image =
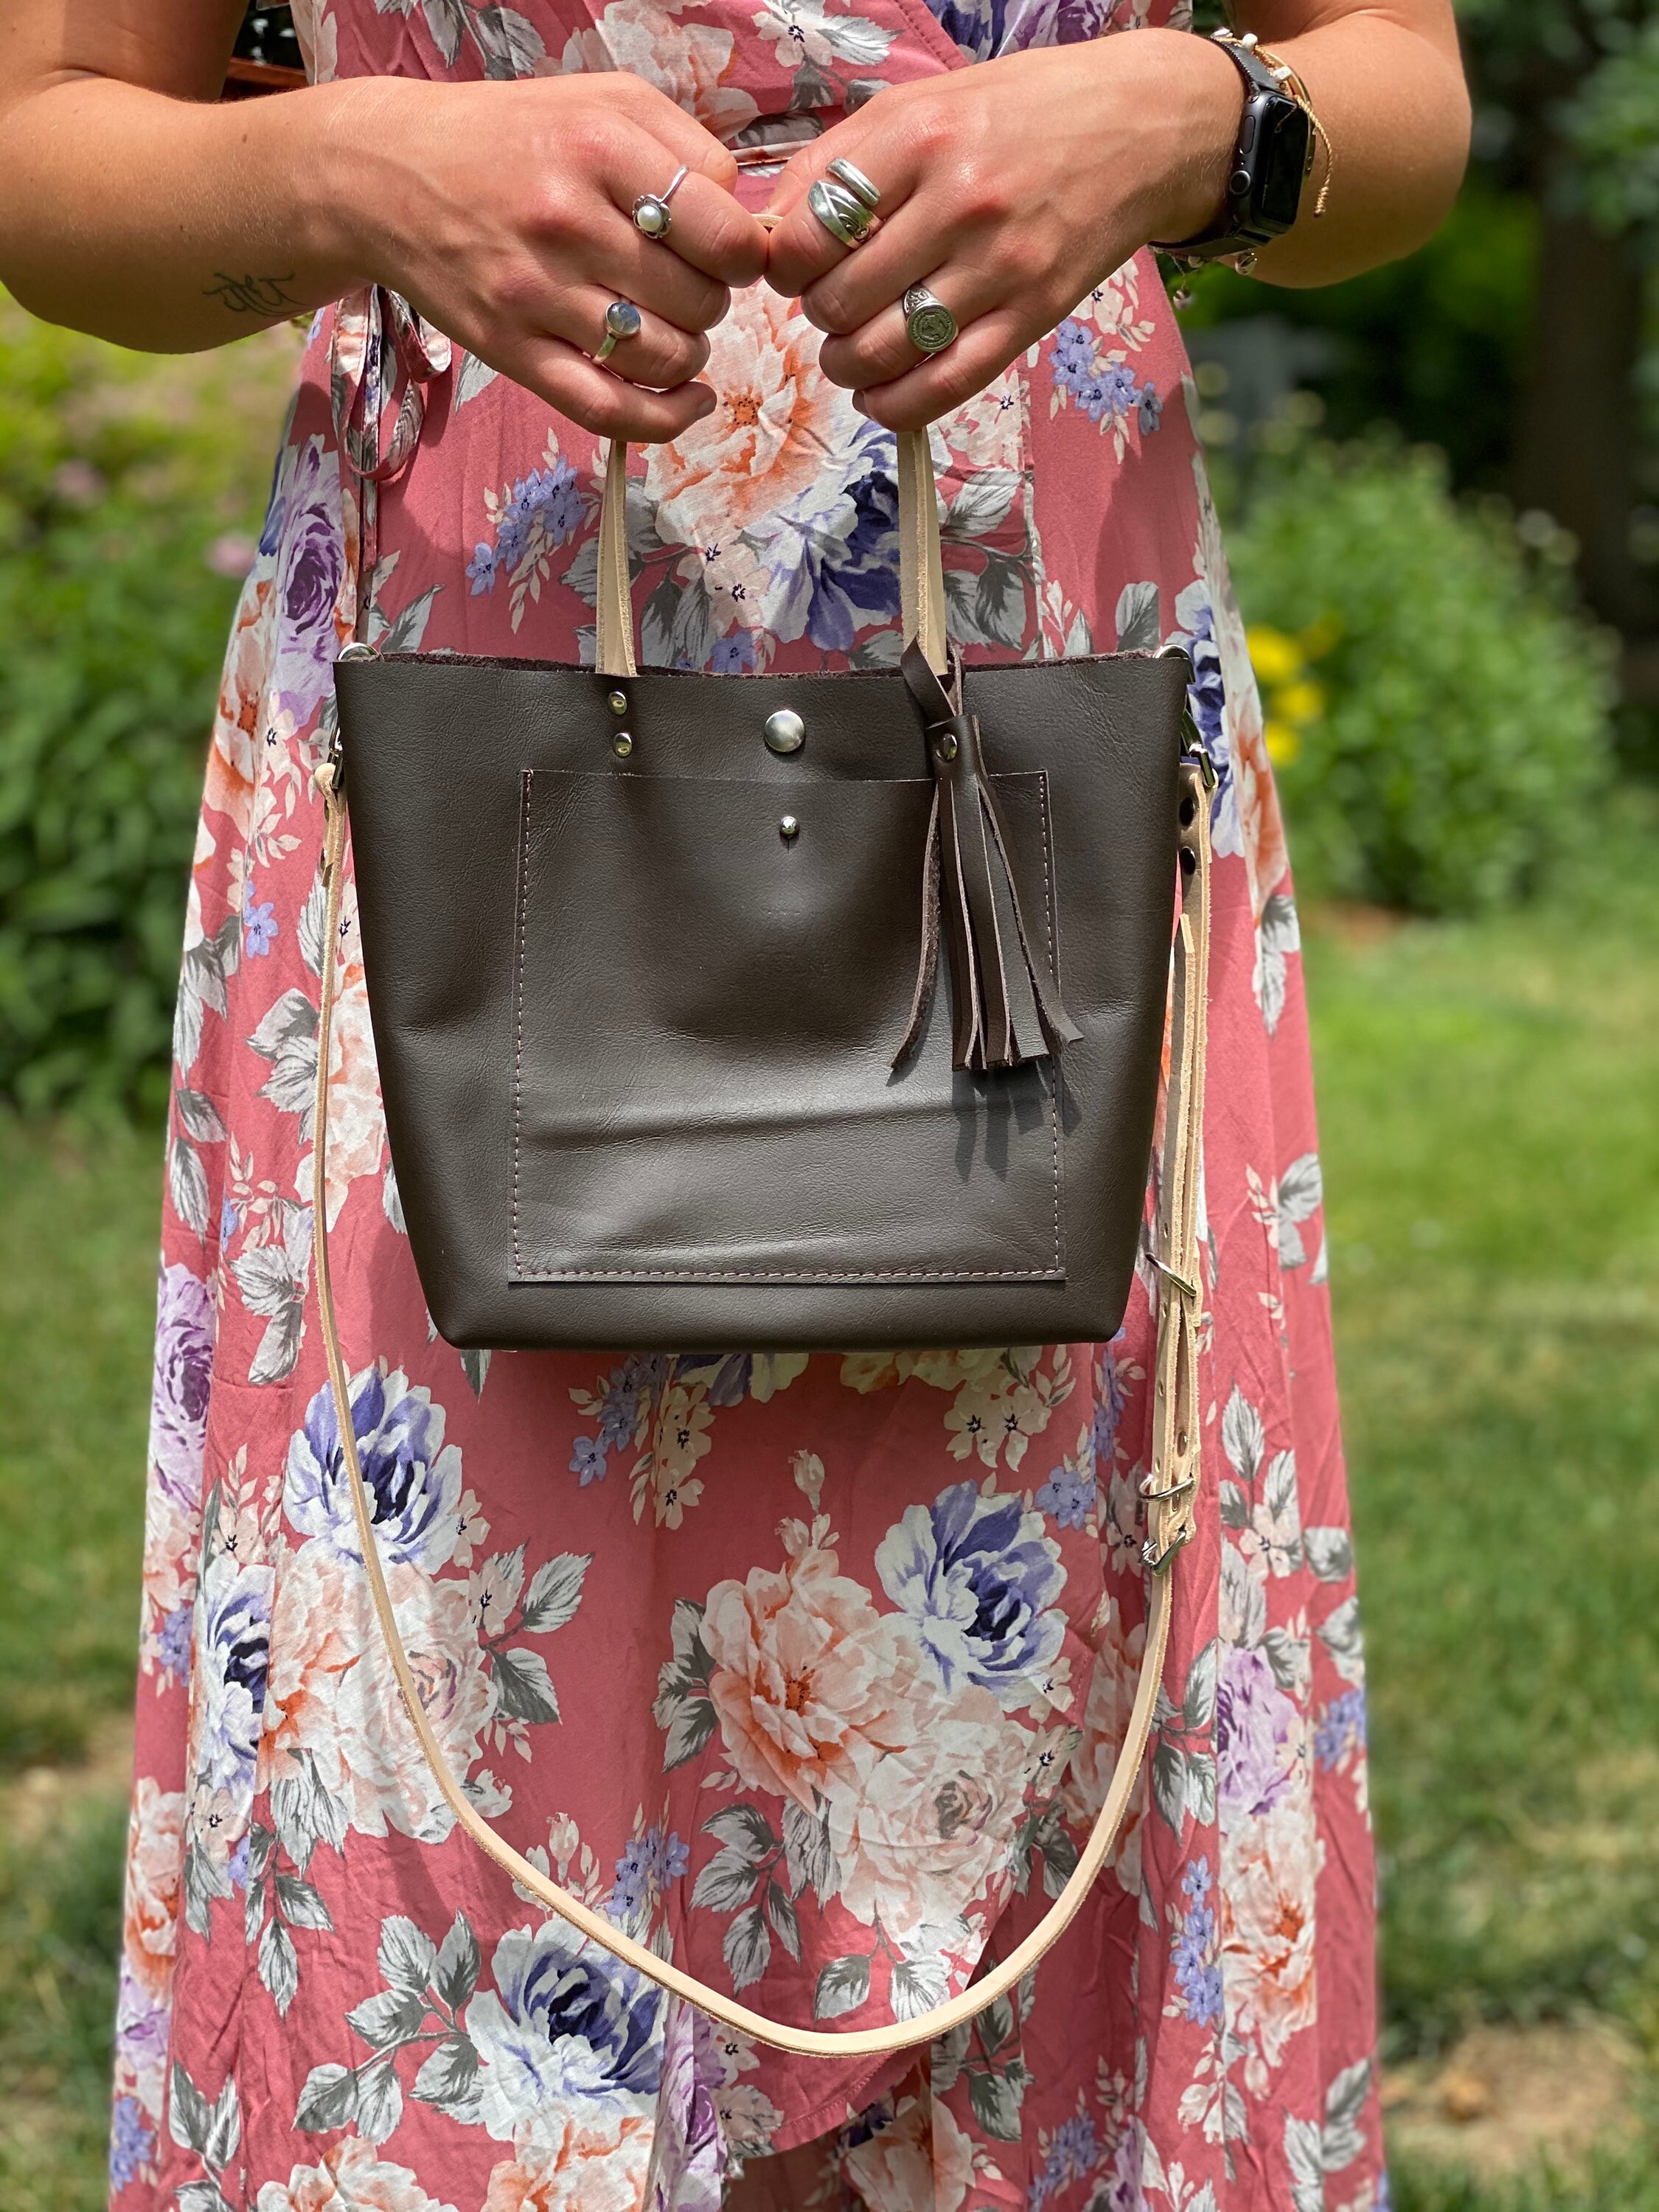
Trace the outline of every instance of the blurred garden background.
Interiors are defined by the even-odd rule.
[[[1387,2085],[1396,2212],[1659,2212],[1659,6],[1651,0],[1459,0],[1477,92],[1476,155],[1461,204],[1438,239],[1406,263],[1326,293],[1291,296],[1211,271],[1183,317],[1293,836],[1322,1103],[1328,1235],[1370,1651],[1374,1799],[1384,1869]],[[133,1657],[165,1064],[185,874],[216,669],[301,341],[285,329],[202,360],[149,362],[40,326],[0,297],[0,2193],[6,2212],[80,2212],[100,2204]],[[1307,1217],[1283,1194],[1281,1236]]]

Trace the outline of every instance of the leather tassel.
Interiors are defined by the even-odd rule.
[[[1078,1041],[1079,1035],[1034,945],[1021,906],[1007,842],[982,760],[978,723],[961,708],[960,672],[953,659],[948,691],[913,641],[902,654],[901,671],[923,715],[936,790],[924,858],[922,949],[910,1019],[892,1063],[896,1067],[918,1042],[935,991],[940,937],[951,965],[954,1012],[953,1063],[973,1072],[1024,1065]]]

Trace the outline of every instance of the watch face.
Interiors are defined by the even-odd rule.
[[[1288,229],[1296,220],[1308,161],[1310,126],[1307,112],[1289,99],[1273,100],[1261,121],[1255,210],[1262,228],[1277,233]]]

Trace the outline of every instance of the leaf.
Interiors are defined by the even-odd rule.
[[[1264,1483],[1262,1502],[1271,1523],[1270,1528],[1259,1530],[1268,1539],[1271,1565],[1275,1575],[1285,1575],[1301,1564],[1302,1543],[1295,1455],[1292,1449],[1278,1452],[1268,1466]]]
[[[1261,1415],[1243,1396],[1240,1387],[1235,1383],[1222,1419],[1222,1442],[1228,1461],[1245,1483],[1253,1485],[1265,1452],[1265,1433]]]
[[[470,7],[466,21],[485,63],[485,76],[495,82],[531,76],[536,63],[545,58],[545,47],[538,33],[521,14],[507,6]]]
[[[1189,1734],[1200,1734],[1212,1728],[1215,1716],[1220,1647],[1220,1638],[1212,1639],[1194,1656],[1188,1674],[1182,1707],[1183,1729]]]
[[[257,1820],[250,1825],[247,1865],[250,1876],[256,1880],[264,1875],[268,1867],[276,1841],[274,1831]]]
[[[1325,2203],[1320,2129],[1316,2123],[1286,2114],[1285,2124],[1285,2151],[1291,2181],[1291,2200],[1294,2212],[1324,2212]]]
[[[561,1711],[544,1659],[538,1653],[522,1646],[495,1653],[494,1675],[498,1710],[512,1718],[534,1723],[558,1722]]]
[[[688,1700],[674,1715],[668,1725],[663,1762],[665,1771],[672,1770],[697,1755],[708,1743],[716,1727],[716,1713],[712,1701],[703,1695]]]
[[[798,1917],[793,1905],[783,1887],[774,1880],[768,1882],[764,1902],[767,1918],[790,1957],[799,1964],[800,1958],[800,1937]]]
[[[1188,1751],[1186,1757],[1185,1802],[1196,1823],[1203,1827],[1214,1824],[1217,1814],[1217,1766],[1214,1755],[1207,1751]]]
[[[839,2017],[863,2005],[868,1998],[871,1960],[866,1956],[849,1954],[829,1961],[819,1972],[815,1987],[814,2017],[824,2019]]]
[[[458,2012],[470,1998],[475,1988],[481,1965],[480,1949],[474,1932],[465,1913],[458,1913],[438,1953],[434,1978],[438,1995],[453,2012]]]
[[[358,2004],[347,2015],[348,2023],[356,2033],[378,2051],[403,2044],[420,2033],[429,2009],[424,1992],[396,1987],[380,1990]]]
[[[224,1124],[211,1097],[205,1092],[180,1086],[174,1093],[175,1109],[179,1122],[187,1133],[198,1143],[207,1144],[223,1141],[226,1135]]]
[[[974,539],[987,535],[1005,520],[1024,480],[1020,471],[992,468],[975,472],[951,501],[941,525],[943,536]]]
[[[374,2144],[384,2142],[396,2130],[402,2119],[403,2097],[398,2074],[390,2057],[376,2060],[362,2069],[358,2077],[357,2121],[359,2133]]]
[[[792,1799],[785,1803],[782,1822],[786,1868],[792,1895],[797,1897],[810,1884],[822,1905],[840,1890],[841,1874],[829,1836],[827,1812],[810,1813]]]
[[[751,1865],[757,1865],[778,1849],[778,1842],[763,1814],[755,1806],[741,1802],[720,1810],[703,1823],[703,1831],[730,1848]]]
[[[1159,1813],[1178,1838],[1183,1832],[1187,1800],[1187,1757],[1180,1745],[1162,1738],[1154,1747],[1152,1770],[1153,1793]]]
[[[1322,1204],[1322,1176],[1317,1152],[1302,1153],[1285,1170],[1279,1182],[1279,1209],[1281,1218],[1298,1224],[1309,1218]]]
[[[412,2094],[418,2100],[445,2110],[451,2117],[467,2124],[471,2120],[479,2063],[477,2051],[468,2037],[459,2033],[448,2036],[423,2060],[412,2085]]]
[[[1148,580],[1126,585],[1120,594],[1115,611],[1116,649],[1121,652],[1157,649],[1160,642],[1158,586],[1156,581]]]
[[[760,1906],[753,1906],[739,1913],[729,1924],[723,1943],[723,1954],[732,1976],[734,1990],[740,1991],[763,1976],[770,1960],[771,1942]]]
[[[1345,1581],[1352,1571],[1352,1542],[1347,1530],[1340,1525],[1312,1527],[1304,1532],[1304,1545],[1308,1565],[1317,1579],[1328,1582]]]
[[[913,2021],[934,2006],[943,2002],[948,1991],[948,1979],[944,1964],[936,1960],[906,1960],[895,1964],[890,1980],[890,2002],[896,2018]]]
[[[1221,1573],[1221,1620],[1226,1639],[1245,1649],[1253,1649],[1261,1643],[1267,1623],[1267,1599],[1265,1588],[1251,1571],[1237,1546],[1224,1541]]]
[[[307,2132],[320,2132],[349,2125],[356,2116],[358,2099],[358,2080],[352,2069],[332,2062],[314,2067],[307,2076],[296,2106],[294,2127]]]
[[[948,2096],[961,2075],[973,2036],[973,2022],[963,2022],[933,2041],[929,2055],[929,2087],[936,2102]]]
[[[299,1115],[301,1142],[309,1142],[317,1070],[318,1009],[306,992],[292,987],[274,1003],[246,1040],[249,1048],[271,1065],[271,1073],[258,1095],[276,1105],[279,1110]]]
[[[183,1135],[175,1131],[169,1134],[167,1158],[169,1202],[179,1221],[198,1238],[205,1238],[209,1224],[209,1192],[206,1174],[198,1153]]]
[[[1244,1494],[1237,1483],[1224,1479],[1219,1485],[1219,1504],[1223,1526],[1232,1530],[1242,1530],[1248,1523],[1248,1508]]]
[[[1364,1680],[1364,1663],[1357,1595],[1347,1597],[1316,1631],[1330,1652],[1340,1676],[1352,1685],[1358,1686]]]
[[[201,2154],[205,2148],[210,2122],[210,2111],[206,2100],[196,2087],[182,2063],[175,2060],[171,2078],[171,2093],[168,2101],[168,2127],[173,2141],[182,2148]]]
[[[445,67],[453,67],[459,53],[464,33],[465,19],[459,0],[422,0],[422,14]]]
[[[327,893],[319,872],[313,878],[300,915],[297,927],[298,941],[304,964],[313,975],[320,976],[323,962],[323,934],[326,919]]]
[[[431,1939],[410,1917],[396,1914],[383,1920],[376,1963],[382,1981],[393,1987],[423,1994],[430,1984],[436,1967],[437,1950]]]
[[[492,1357],[489,1348],[460,1348],[458,1355],[467,1382],[475,1397],[481,1396]],[[399,1218],[396,1225],[402,1228],[401,1208],[399,1205]],[[388,1167],[388,1177],[392,1170]]]
[[[433,602],[442,586],[434,585],[403,608],[373,641],[380,649],[388,653],[418,651],[423,639]]]
[[[322,1784],[313,1761],[307,1757],[301,1775],[277,1780],[271,1792],[271,1806],[276,1832],[284,1850],[303,1874],[317,1843],[326,1843],[337,1851],[343,1845],[346,1831],[345,1808]]]
[[[1284,894],[1277,893],[1269,896],[1265,904],[1260,932],[1263,951],[1282,956],[1300,951],[1299,924],[1293,899]]]
[[[524,1632],[550,1633],[564,1626],[573,1616],[580,1602],[585,1575],[593,1555],[566,1553],[547,1561],[535,1572],[526,1596],[521,1626]]]
[[[179,2187],[177,2193],[178,2212],[231,2212],[231,2209],[217,2183],[210,2179],[186,2183]]]
[[[1284,1627],[1277,1626],[1267,1631],[1261,1646],[1268,1660],[1279,1686],[1290,1693],[1305,1690],[1310,1680],[1310,1655],[1308,1639],[1294,1636]]]
[[[208,2135],[203,2154],[206,2164],[215,2171],[222,2171],[234,2156],[240,2140],[241,2126],[235,2076],[228,2076],[209,2116]]]
[[[1033,1838],[1042,1861],[1045,1893],[1053,1898],[1059,1895],[1079,1863],[1077,1849],[1064,1826],[1057,1807],[1049,1808]]]
[[[1002,2074],[969,2072],[968,2079],[968,2094],[973,2114],[986,2135],[1011,2142],[1022,2139],[1021,2111],[1024,2087]]]
[[[310,1930],[332,1932],[333,1923],[325,1902],[314,1887],[295,1875],[278,1872],[274,1878],[276,1905],[291,1925]]]
[[[270,1993],[280,2016],[285,2017],[298,1989],[299,1976],[297,1957],[292,1939],[283,1922],[273,1917],[265,1925],[260,1941],[257,1960],[259,1979]]]
[[[977,2017],[977,2027],[982,2048],[988,2057],[992,2057],[1014,2039],[1016,2025],[1012,1999],[1005,1994],[983,2009]]]
[[[692,1892],[692,1909],[706,1909],[723,1913],[734,1911],[749,1901],[759,1876],[754,1863],[741,1851],[728,1848],[720,1850],[700,1871]]]
[[[476,398],[495,380],[499,371],[473,354],[464,350],[459,355],[453,381],[452,411],[459,410]]]

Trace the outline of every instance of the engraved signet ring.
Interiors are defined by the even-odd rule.
[[[958,335],[959,326],[953,313],[926,285],[918,283],[906,289],[901,305],[906,319],[906,332],[911,343],[920,351],[932,356],[951,345]]]

